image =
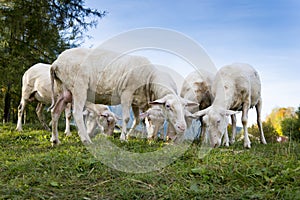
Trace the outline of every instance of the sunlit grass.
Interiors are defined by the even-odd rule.
[[[67,138],[60,131],[61,146],[51,147],[49,132],[29,126],[24,127],[24,131],[20,133],[14,130],[15,124],[0,125],[0,199],[295,199],[300,198],[300,143],[271,144],[263,145],[254,142],[251,149],[244,149],[242,143],[237,143],[229,148],[223,148],[214,149],[202,159],[199,158],[200,147],[194,144],[181,156],[165,168],[146,173],[127,173],[118,171],[106,166],[92,155],[80,141],[75,130],[71,137]],[[108,138],[113,143],[127,151],[140,153],[156,151],[167,145],[161,141],[149,143],[145,140],[133,139],[126,143],[122,143],[116,138]]]

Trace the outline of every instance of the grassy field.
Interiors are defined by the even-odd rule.
[[[163,169],[145,173],[127,173],[118,171],[107,166],[93,156],[80,141],[75,130],[72,137],[65,138],[61,132],[61,146],[52,147],[49,141],[51,133],[32,127],[24,126],[24,132],[20,133],[16,132],[14,124],[0,125],[0,199],[128,199],[300,199],[300,144],[292,142],[283,144],[274,144],[262,145],[254,142],[251,149],[244,149],[242,143],[238,143],[231,147],[214,149],[201,160],[198,155],[200,147],[194,144],[181,156]],[[163,142],[149,143],[143,140],[134,140],[127,143],[120,143],[118,139],[110,138],[113,143],[128,151],[141,152],[154,151],[165,146]]]

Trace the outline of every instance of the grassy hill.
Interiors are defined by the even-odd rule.
[[[52,147],[49,141],[50,133],[28,125],[24,126],[24,132],[20,133],[16,132],[14,124],[0,125],[0,199],[300,199],[300,144],[292,142],[283,144],[272,144],[264,145],[253,142],[252,149],[244,149],[242,143],[237,143],[229,148],[224,147],[211,150],[203,159],[199,158],[200,146],[193,143],[185,153],[165,167],[157,170],[145,173],[128,173],[119,171],[105,165],[98,159],[94,157],[80,141],[75,130],[72,137],[64,138],[62,131],[60,136],[62,144],[56,147]],[[162,142],[154,142],[150,143],[144,140],[132,140],[126,143],[120,143],[118,139],[110,138],[112,142],[120,148],[130,152],[143,153],[158,150],[168,145]]]

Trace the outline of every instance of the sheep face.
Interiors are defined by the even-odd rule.
[[[198,106],[198,104],[193,102],[188,101],[177,96],[172,94],[169,94],[164,97],[160,99],[154,101],[149,104],[153,105],[157,105],[161,106],[163,112],[166,119],[172,124],[175,129],[177,135],[183,135],[187,128],[187,125],[185,120],[185,116],[186,110],[185,112],[186,107],[193,106]]]
[[[223,112],[210,111],[204,116],[203,120],[207,127],[206,131],[208,131],[210,140],[210,143],[212,147],[219,147],[221,144],[221,140],[226,130],[227,130],[228,118],[227,118],[225,113]]]
[[[115,113],[109,112],[111,111],[107,111],[100,115],[100,116],[98,120],[100,125],[102,125],[105,134],[111,136],[113,135],[113,133],[117,120],[114,114]]]

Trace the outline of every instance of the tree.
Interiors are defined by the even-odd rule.
[[[270,120],[267,120],[262,123],[264,135],[267,142],[272,142],[272,143],[276,141],[276,139],[279,134],[278,134]],[[252,126],[248,128],[248,133],[258,138],[260,138],[260,133],[257,125],[255,124],[252,125]]]
[[[284,135],[288,136],[291,140],[300,141],[300,107],[299,105],[297,112],[296,110],[296,115],[292,117],[284,119],[281,123],[283,134],[284,132]]]
[[[294,116],[295,112],[295,109],[293,107],[289,107],[287,108],[274,108],[271,113],[267,116],[266,121],[270,121],[275,129],[279,136],[281,136],[283,135],[282,126],[281,128],[281,123],[285,118],[289,118]]]
[[[97,19],[101,18],[107,13],[84,7],[84,0],[5,0],[0,2],[0,84],[1,94],[0,96],[3,100],[0,106],[4,110],[0,110],[4,121],[9,122],[11,110],[13,111],[13,115],[17,115],[15,110],[10,107],[16,108],[19,101],[20,90],[21,86],[21,78],[24,72],[32,65],[39,62],[52,63],[55,59],[63,50],[80,45],[84,40],[86,31],[97,26]]]

